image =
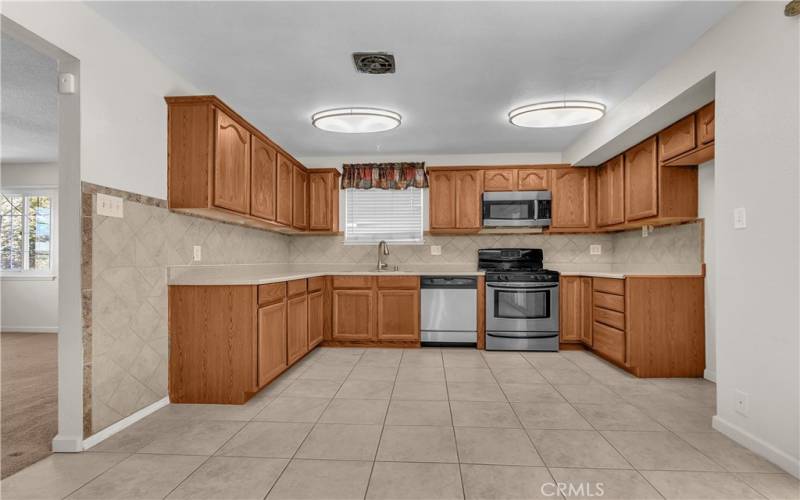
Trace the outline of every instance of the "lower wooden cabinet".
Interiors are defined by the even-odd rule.
[[[262,307],[258,311],[258,386],[263,387],[285,370],[288,365],[287,360],[287,333],[286,329],[287,319],[286,313],[287,307],[285,299],[280,299],[280,302]]]
[[[333,318],[332,322],[333,326],[332,339],[337,340],[371,340],[375,338],[374,331],[374,318],[375,300],[373,290],[340,290],[334,289],[332,296]]]
[[[578,276],[562,276],[560,283],[560,342],[581,342],[591,345],[591,278]]]
[[[308,350],[312,349],[322,342],[324,337],[324,298],[323,291],[308,293]]]
[[[290,364],[299,359],[308,352],[308,297],[304,294],[294,298],[288,299],[287,304],[287,359]]]
[[[383,340],[419,340],[420,336],[419,328],[420,310],[420,293],[418,288],[413,290],[377,290],[377,338]]]

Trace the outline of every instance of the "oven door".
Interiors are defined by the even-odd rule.
[[[559,287],[558,283],[491,282],[486,284],[486,331],[504,332],[506,336],[534,337],[538,334],[545,336],[559,331]]]

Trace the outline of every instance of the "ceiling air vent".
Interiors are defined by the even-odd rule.
[[[380,52],[363,52],[361,53],[353,53],[353,57],[355,65],[358,71],[362,73],[373,74],[395,73],[395,57],[391,54]]]

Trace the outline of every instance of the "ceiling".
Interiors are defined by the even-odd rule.
[[[558,129],[521,129],[508,124],[506,114],[512,108],[529,102],[563,99],[597,99],[612,108],[689,46],[736,5],[728,2],[95,2],[90,5],[201,90],[217,95],[295,156],[387,154],[470,154],[562,151],[590,125]],[[403,114],[402,127],[378,134],[348,135],[324,132],[311,127],[310,114],[321,109],[354,105],[389,108]],[[357,74],[350,54],[359,51],[388,51],[397,57],[397,73],[386,75]]]
[[[2,102],[2,110],[0,114],[0,125],[2,129],[0,140],[0,160],[4,163],[49,163],[58,161],[58,126],[57,61],[35,50],[29,46],[3,33],[0,43],[0,98]]]

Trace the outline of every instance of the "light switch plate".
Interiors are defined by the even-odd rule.
[[[99,193],[98,192],[96,201],[97,205],[97,214],[110,217],[123,218],[123,198]]]
[[[438,245],[431,245],[430,247],[431,255],[439,256],[442,255],[442,247]]]
[[[602,253],[602,246],[598,244],[593,244],[591,245],[590,246],[590,255],[601,255]]]
[[[201,261],[202,259],[202,247],[199,245],[194,245],[193,248],[193,260],[197,262]]]
[[[747,227],[746,218],[746,210],[744,207],[734,208],[734,229],[743,229]]]

